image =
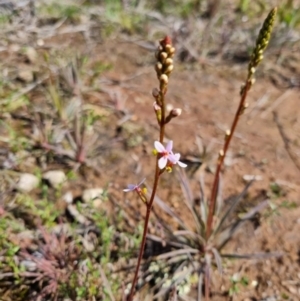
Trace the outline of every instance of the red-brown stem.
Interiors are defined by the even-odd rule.
[[[248,77],[246,81],[242,96],[241,97],[240,102],[233,121],[230,132],[224,144],[223,149],[223,154],[219,156],[213,184],[212,189],[210,202],[209,206],[209,210],[207,222],[206,235],[206,240],[208,240],[211,234],[212,230],[213,216],[214,216],[216,200],[218,191],[219,181],[220,172],[230,143],[237,125],[239,118],[241,114],[244,109],[245,102],[247,95],[249,89],[251,84],[251,79]]]
[[[137,265],[136,266],[131,288],[129,296],[128,301],[132,301],[135,291],[135,287],[137,282],[138,276],[138,274],[143,256],[149,224],[150,217],[153,204],[158,184],[158,182],[160,174],[160,170],[158,164],[158,157],[157,155],[156,164],[155,176],[154,180],[153,187],[150,199],[146,204],[146,214],[145,218],[144,225],[142,240],[138,257]],[[163,142],[165,125],[165,113],[164,94],[162,94],[162,116],[161,118],[159,139],[161,143]]]
[[[138,274],[142,259],[144,251],[146,240],[148,229],[151,211],[154,200],[155,195],[158,183],[159,175],[159,171],[158,164],[156,164],[156,169],[154,182],[153,189],[150,200],[147,204],[146,216],[145,217],[143,233],[142,240],[139,253],[138,260],[135,271],[134,277],[133,279],[129,297],[127,301],[132,301],[134,296],[135,288],[137,282]]]

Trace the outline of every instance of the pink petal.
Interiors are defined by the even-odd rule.
[[[158,162],[158,165],[160,169],[164,169],[167,164],[167,158],[165,157],[161,157]]]
[[[172,140],[168,142],[166,148],[167,151],[170,152],[172,151],[173,145],[173,141]]]
[[[155,149],[160,153],[163,153],[165,151],[165,147],[158,141],[155,141],[154,144]]]
[[[187,164],[184,163],[180,161],[177,162],[179,166],[183,168],[187,167]]]
[[[178,161],[180,157],[180,154],[178,153],[174,154],[172,154],[169,156],[169,160],[174,164],[176,164]]]

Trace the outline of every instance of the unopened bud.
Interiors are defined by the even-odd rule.
[[[168,53],[171,57],[175,52],[175,48],[173,47],[172,46],[168,52]]]
[[[153,106],[154,110],[156,111],[161,110],[161,108],[156,101],[155,103],[154,101]]]
[[[168,58],[165,60],[165,64],[168,66],[173,64],[173,59],[172,58]]]
[[[157,71],[161,71],[163,66],[160,62],[157,62],[155,65],[155,70]]]
[[[161,74],[159,79],[162,83],[167,84],[168,82],[168,76],[166,74],[162,74],[162,76]]]
[[[172,117],[177,117],[181,115],[182,111],[182,109],[180,108],[174,108],[176,109],[172,109],[170,113],[170,115],[174,116]]]
[[[161,52],[160,54],[160,58],[159,58],[161,62],[163,62],[164,63],[168,56],[169,55],[165,52]]]
[[[165,124],[166,124],[172,120],[172,119],[181,115],[182,111],[183,110],[179,108],[175,108],[171,110],[169,114],[166,118],[165,120]]]
[[[161,122],[162,117],[161,106],[156,102],[154,102],[153,104],[154,112],[155,112],[158,123],[159,125]]]
[[[165,50],[168,54],[169,53],[170,49],[174,47],[171,46],[171,44],[166,44],[165,46]]]
[[[166,68],[165,73],[167,74],[171,73],[174,68],[174,65],[170,65]]]
[[[159,90],[157,88],[153,88],[152,92],[152,96],[155,98],[158,98],[159,96]]]
[[[225,136],[225,140],[227,140],[231,133],[232,132],[228,129],[227,131],[226,129]]]

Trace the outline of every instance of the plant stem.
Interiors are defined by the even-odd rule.
[[[156,162],[156,167],[154,181],[151,195],[150,199],[146,204],[146,214],[145,218],[144,225],[142,240],[138,257],[137,265],[136,266],[134,275],[129,296],[127,300],[132,301],[135,292],[135,288],[138,278],[138,274],[143,256],[146,242],[146,240],[149,224],[151,212],[154,201],[155,196],[158,185],[159,178],[160,174],[160,170],[158,165],[158,161],[159,157],[157,155]],[[164,95],[165,94],[161,93],[162,97],[162,116],[160,124],[160,128],[159,139],[161,143],[163,142],[165,126],[165,112]]]
[[[229,135],[226,138],[223,148],[220,152],[214,179],[213,183],[209,208],[209,209],[206,232],[206,240],[208,240],[212,231],[213,218],[215,210],[215,206],[217,197],[219,183],[219,179],[222,166],[228,149],[235,130],[240,116],[242,114],[245,107],[245,101],[249,90],[251,86],[251,78],[248,76],[247,80],[246,80],[242,95],[241,96],[240,102],[233,121]]]
[[[153,189],[150,200],[147,204],[146,216],[145,217],[143,233],[142,240],[139,253],[138,260],[135,270],[134,278],[133,279],[129,297],[127,301],[132,301],[134,296],[135,288],[137,281],[139,269],[140,269],[141,261],[143,257],[146,240],[148,229],[151,211],[158,184],[159,176],[159,172],[158,163],[156,167],[155,178],[153,188]]]

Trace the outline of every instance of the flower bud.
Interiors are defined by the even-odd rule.
[[[159,78],[160,82],[166,84],[168,83],[168,76],[165,74],[161,74]]]
[[[170,74],[174,68],[174,65],[170,65],[166,68],[165,72],[166,74]]]
[[[160,55],[160,60],[163,64],[164,63],[168,56],[169,55],[165,52],[161,52]]]
[[[171,44],[166,44],[165,46],[165,50],[168,54],[172,48],[173,48]]]
[[[154,110],[156,111],[161,110],[161,106],[158,106],[160,105],[156,102],[154,102],[153,105]]]
[[[165,65],[167,65],[168,66],[173,64],[173,59],[171,58],[167,58],[165,61]]]
[[[177,117],[181,115],[182,111],[182,109],[180,108],[177,108],[173,109],[170,113],[170,115],[174,116],[172,117]]]
[[[161,71],[163,66],[160,62],[157,62],[155,65],[155,70],[157,71]]]
[[[169,114],[166,118],[165,120],[165,124],[166,124],[172,120],[170,119],[172,119],[181,115],[182,111],[183,110],[179,108],[175,108],[171,110]]]
[[[168,53],[171,57],[175,52],[175,48],[173,47],[172,46],[168,52]]]
[[[159,96],[159,90],[157,88],[153,88],[152,92],[152,96],[155,98],[158,98]]]

